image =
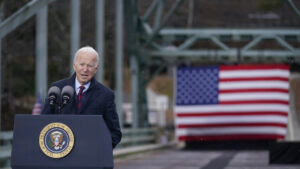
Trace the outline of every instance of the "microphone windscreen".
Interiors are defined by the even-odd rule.
[[[67,95],[71,98],[73,98],[74,92],[74,90],[72,86],[68,85],[66,86],[62,89],[62,93],[61,94],[62,96]]]
[[[48,97],[51,95],[55,95],[56,99],[58,95],[59,97],[60,92],[60,89],[56,86],[52,86],[48,91]]]

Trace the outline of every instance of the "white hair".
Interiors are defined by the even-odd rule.
[[[76,59],[77,60],[79,52],[86,52],[93,53],[96,57],[96,62],[98,66],[99,62],[99,57],[98,53],[93,47],[89,46],[85,46],[77,50],[77,53],[76,51],[75,56],[73,61],[75,64]]]

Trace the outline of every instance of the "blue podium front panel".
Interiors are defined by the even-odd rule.
[[[107,128],[102,116],[98,115],[16,115],[15,119],[12,156],[11,164],[13,169],[91,169],[113,168],[113,160],[111,138],[109,130]],[[68,132],[52,132],[55,136],[51,139],[45,139],[45,147],[49,148],[48,155],[43,152],[40,143],[41,135],[46,134],[49,126],[49,124],[61,124],[62,124],[70,129],[62,128]],[[68,140],[59,140],[63,134],[64,139],[74,138],[72,147],[66,147],[66,151],[69,148],[68,152],[63,151],[64,146]],[[64,153],[61,157],[50,157],[54,154],[50,153],[57,150],[60,151],[60,147]],[[73,135],[67,137],[69,130],[71,130]],[[53,125],[50,125],[49,129],[53,129]]]

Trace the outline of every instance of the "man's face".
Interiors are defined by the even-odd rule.
[[[98,65],[96,57],[93,53],[89,52],[82,51],[78,53],[78,57],[75,60],[73,64],[73,67],[76,73],[76,76],[81,85],[87,84],[93,77],[96,73],[98,68]]]

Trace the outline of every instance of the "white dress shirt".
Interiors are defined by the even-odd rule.
[[[80,88],[80,86],[83,86],[81,85],[77,79],[77,77],[75,78],[75,82],[76,94],[78,95]],[[83,94],[89,87],[91,82],[88,83],[84,85],[82,85],[86,88],[83,90]]]

